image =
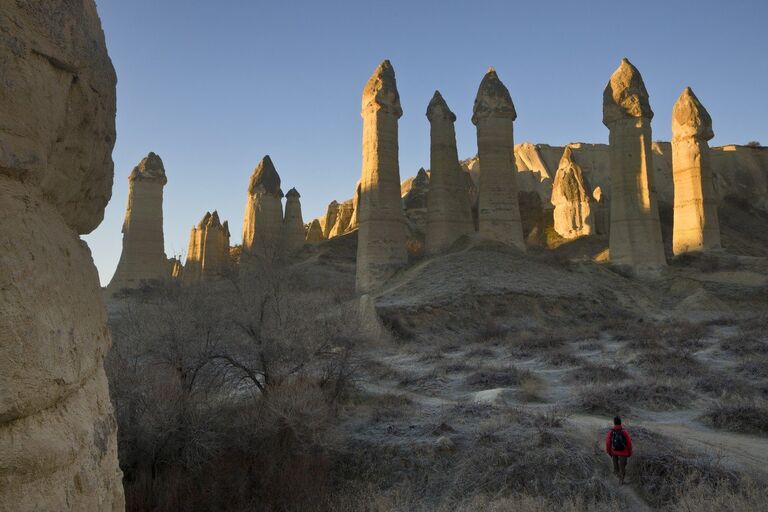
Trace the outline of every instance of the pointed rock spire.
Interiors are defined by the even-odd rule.
[[[603,122],[606,126],[615,121],[627,118],[643,118],[652,119],[654,114],[650,106],[648,93],[641,75],[635,66],[630,63],[628,59],[623,58],[619,66],[612,75],[604,91],[603,98]]]
[[[594,221],[591,206],[591,199],[585,177],[583,175],[581,167],[574,161],[571,146],[566,146],[559,163],[554,182],[551,198],[551,202],[554,206],[554,230],[563,237],[569,239],[591,234],[594,227]]]
[[[203,280],[222,277],[231,267],[229,253],[229,243],[230,235],[227,222],[221,223],[218,213],[215,209],[213,213],[207,212],[197,226],[192,228],[187,253],[187,257],[182,275],[184,284],[196,284]]]
[[[163,162],[159,155],[155,154],[154,152],[150,152],[146,157],[142,159],[136,167],[132,171],[129,176],[129,181],[140,180],[155,181],[164,185],[167,183],[167,179]]]
[[[382,110],[393,115],[397,118],[402,117],[402,110],[399,95],[397,88],[394,69],[389,60],[384,60],[379,65],[369,79],[363,91],[361,113],[371,110]]]
[[[254,194],[260,188],[267,193],[276,197],[284,197],[280,188],[281,180],[269,155],[265,155],[254,170],[249,182],[248,189],[248,194]]]
[[[433,97],[429,103],[426,113],[427,118],[431,122],[439,119],[443,119],[452,122],[456,122],[456,116],[449,108],[439,91],[435,91]]]
[[[324,240],[323,230],[320,223],[318,219],[314,219],[310,224],[307,230],[305,240],[307,243],[314,244],[318,243]]]
[[[287,254],[291,254],[297,252],[303,247],[305,238],[305,232],[300,200],[300,195],[295,188],[291,188],[286,195],[285,215],[283,221],[283,247]]]
[[[480,84],[474,104],[472,121],[475,125],[480,118],[493,116],[496,117],[507,117],[514,121],[517,116],[513,101],[507,88],[499,78],[494,68],[492,66],[485,75]]]
[[[285,194],[286,198],[293,198],[291,197],[299,198],[301,197],[299,193],[296,189],[297,188],[292,188]]]
[[[672,119],[672,125],[673,137],[677,138],[692,137],[707,141],[712,139],[715,136],[712,128],[712,120],[708,112],[691,89],[687,86],[678,99],[673,108]]]

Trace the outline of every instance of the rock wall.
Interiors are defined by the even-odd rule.
[[[102,221],[104,208],[110,197],[113,172],[111,153],[115,138],[115,74],[108,56],[98,16],[93,0],[30,2],[4,0],[0,1],[0,59],[4,84],[0,91],[0,305],[0,510],[17,512],[50,510],[123,511],[122,476],[117,463],[116,430],[102,360],[110,342],[98,276],[88,247],[77,235],[90,232]]]
[[[167,257],[164,251],[163,220],[163,188],[167,182],[164,166],[160,157],[151,151],[133,170],[129,176],[129,186],[128,201],[122,230],[123,236],[123,246],[120,259],[115,272],[108,286],[109,291],[113,293],[123,289],[137,288],[146,282],[159,281],[168,278]]]
[[[666,265],[656,195],[653,165],[651,122],[653,114],[649,104],[649,98],[640,73],[627,59],[623,59],[620,65],[611,77],[605,89],[603,99],[603,123],[610,129],[609,146],[611,177],[611,204],[609,246],[610,258],[614,263],[631,266],[637,269],[654,269]]]
[[[717,205],[717,199],[715,195],[708,141],[714,137],[711,117],[690,88],[686,88],[673,107],[672,124],[673,139],[672,145],[674,192],[673,251],[675,255],[687,252],[717,249],[721,247]]]
[[[348,200],[338,204],[336,219],[334,225],[328,234],[328,238],[333,238],[344,234],[350,231],[350,225],[352,222],[354,214],[354,204],[353,200]]]
[[[407,263],[405,231],[401,202],[398,151],[398,120],[402,115],[394,70],[389,62],[385,60],[376,69],[363,90],[361,115],[363,124],[361,191],[358,208],[359,219],[356,276],[356,289],[362,293],[371,292],[379,287],[399,269]]]

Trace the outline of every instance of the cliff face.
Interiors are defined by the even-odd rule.
[[[98,276],[88,247],[77,235],[90,232],[101,222],[105,205],[110,198],[113,173],[111,154],[115,138],[115,74],[108,56],[94,0],[30,2],[0,1],[0,57],[3,85],[0,89],[0,322],[0,511],[74,510],[99,512],[124,510],[122,476],[117,463],[116,429],[102,361],[110,341]]]

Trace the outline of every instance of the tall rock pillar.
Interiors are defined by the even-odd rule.
[[[495,70],[491,67],[482,80],[475,100],[472,121],[477,127],[477,140],[479,161],[482,169],[479,180],[478,221],[478,230],[481,237],[515,246],[521,249],[525,248],[518,198],[517,172],[514,157],[513,122],[516,118],[516,112],[509,91],[499,79]]]
[[[298,251],[303,247],[305,239],[305,231],[300,200],[300,194],[295,188],[291,188],[286,195],[285,215],[283,223],[283,246],[287,253],[294,253]]]
[[[112,150],[115,142],[116,76],[106,46],[94,0],[47,0],[43,2],[0,1],[0,76],[0,257],[0,509],[4,512],[60,511],[117,512],[124,510],[122,478],[117,459],[116,425],[102,361],[111,344],[105,306],[91,252],[79,235],[89,233],[101,223],[113,182]]]
[[[393,274],[407,263],[405,224],[401,203],[398,152],[398,120],[402,115],[394,70],[389,61],[385,60],[377,68],[363,90],[361,115],[363,119],[362,164],[358,219],[359,224],[357,256],[356,285],[358,292],[367,293],[379,287]]]
[[[454,124],[456,117],[447,105],[439,91],[435,91],[434,95],[428,106],[426,115],[430,123],[430,175],[427,204],[426,251],[432,254],[443,252],[456,240],[462,236],[474,232],[474,227],[469,196],[459,163]]]
[[[212,214],[208,211],[198,225],[192,228],[183,275],[183,283],[188,284],[194,284],[203,281],[223,277],[231,269],[229,256],[230,242],[230,235],[228,222],[221,223],[218,214],[215,210]]]
[[[243,224],[242,242],[244,253],[273,261],[277,256],[283,230],[283,220],[281,180],[268,154],[266,155],[255,168],[249,182],[248,195]]]
[[[675,255],[687,252],[716,249],[721,247],[716,195],[714,188],[708,141],[714,137],[711,117],[690,88],[687,87],[674,105],[672,116],[672,154],[674,193],[673,251]]]
[[[163,222],[163,189],[167,182],[164,166],[160,157],[151,151],[133,170],[129,176],[128,202],[123,227],[123,248],[117,268],[108,288],[112,293],[126,288],[138,288],[142,283],[162,280],[168,278],[167,259],[164,249]]]
[[[611,169],[611,199],[609,252],[611,261],[641,269],[656,269],[666,265],[654,181],[651,123],[653,115],[649,102],[649,97],[640,73],[627,59],[623,59],[620,65],[610,78],[603,95],[603,123],[610,129],[609,144],[609,157]]]

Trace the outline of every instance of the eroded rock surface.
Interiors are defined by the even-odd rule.
[[[283,228],[283,218],[281,180],[270,157],[266,155],[255,168],[249,182],[247,200],[243,224],[242,244],[244,253],[266,259],[276,258],[282,236]]]
[[[521,249],[525,249],[518,199],[517,175],[514,158],[513,123],[517,116],[509,91],[499,79],[495,70],[491,67],[482,80],[475,100],[472,121],[477,127],[478,156],[483,169],[479,181],[478,220],[478,230],[481,237],[515,246]]]
[[[401,204],[398,153],[398,120],[402,115],[394,70],[386,59],[376,69],[364,88],[362,99],[363,136],[361,189],[358,210],[359,227],[358,234],[356,287],[358,292],[365,293],[376,289],[408,262],[405,244],[405,227]]]
[[[714,137],[711,117],[690,88],[686,88],[673,107],[672,122],[672,155],[674,190],[673,250],[675,255],[687,252],[717,249],[721,247],[716,195],[715,195],[708,141]]]
[[[591,196],[580,166],[575,163],[570,147],[566,146],[557,171],[552,191],[551,202],[554,206],[554,228],[559,235],[567,239],[571,239],[592,234],[594,227],[594,220],[591,207]]]
[[[17,512],[50,510],[123,511],[122,476],[117,463],[116,428],[102,362],[110,341],[98,276],[87,245],[77,237],[98,227],[111,192],[113,169],[111,153],[115,138],[115,74],[109,58],[93,0],[32,2],[0,1],[0,59],[4,86],[0,87],[0,510]]]
[[[122,230],[123,236],[123,246],[120,259],[108,288],[113,293],[123,289],[138,288],[144,283],[161,281],[168,277],[167,266],[167,257],[164,250],[163,219],[163,189],[167,182],[164,165],[160,157],[151,151],[132,171],[128,178],[129,182],[128,202]]]
[[[192,284],[223,277],[231,268],[229,253],[230,249],[230,233],[227,221],[221,222],[218,214],[216,210],[212,213],[207,212],[198,225],[192,228],[183,275],[184,284]]]
[[[662,240],[654,180],[651,123],[653,113],[650,107],[648,94],[639,71],[627,59],[623,59],[620,65],[611,77],[604,91],[603,104],[603,122],[610,130],[609,142],[611,177],[611,223],[609,245],[610,258],[614,263],[632,266],[638,269],[656,269],[666,264]]]
[[[283,248],[289,254],[297,252],[303,247],[305,238],[305,233],[299,193],[295,188],[291,188],[286,195],[285,216],[283,222]]]

